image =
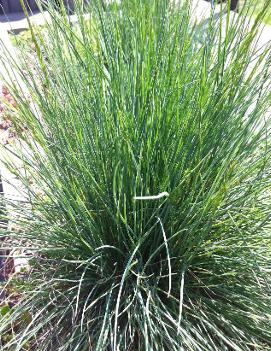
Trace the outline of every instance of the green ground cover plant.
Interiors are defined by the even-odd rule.
[[[8,148],[23,164],[23,173],[13,164],[8,165],[23,182],[29,201],[9,203],[18,217],[12,220],[20,230],[8,233],[18,246],[32,252],[29,275],[12,283],[19,300],[0,320],[1,350],[72,351],[178,351],[183,350],[234,351],[271,350],[271,314],[270,273],[271,263],[270,218],[270,123],[268,112],[270,108],[270,47],[258,49],[256,45],[258,32],[265,10],[260,13],[255,23],[242,16],[223,12],[197,24],[189,0],[176,3],[166,0],[123,0],[119,4],[94,1],[84,4],[76,2],[77,24],[73,24],[65,15],[64,7],[56,12],[53,3],[48,5],[53,18],[43,34],[31,30],[35,60],[26,73],[13,61],[30,94],[23,93],[16,83],[8,84],[19,107],[14,122],[19,134],[21,148]],[[22,48],[21,59],[27,63],[28,56]],[[13,59],[2,54],[2,61]]]

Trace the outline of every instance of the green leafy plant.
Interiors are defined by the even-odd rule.
[[[255,23],[245,16],[223,11],[202,22],[196,22],[191,1],[143,0],[125,0],[117,4],[106,4],[94,1],[84,5],[76,1],[77,24],[73,23],[65,16],[64,7],[58,13],[48,4],[52,17],[44,35],[32,33],[36,66],[21,74],[32,100],[14,84],[10,84],[18,106],[18,112],[13,124],[20,130],[20,149],[8,148],[23,162],[23,173],[13,163],[9,165],[24,185],[29,202],[12,202],[13,212],[19,214],[16,225],[22,229],[8,234],[32,252],[31,272],[24,282],[19,302],[0,323],[0,334],[26,312],[30,316],[24,328],[16,331],[2,346],[2,350],[20,350],[26,344],[34,350],[85,351],[150,350],[218,350],[271,350],[270,246],[270,124],[268,118],[270,103],[270,47],[256,48],[258,32],[265,10],[260,13]]]

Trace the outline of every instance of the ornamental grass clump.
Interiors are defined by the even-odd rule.
[[[19,300],[1,320],[2,350],[77,351],[174,351],[271,350],[271,317],[270,271],[271,263],[270,218],[270,122],[268,112],[270,105],[270,46],[257,45],[264,9],[255,22],[244,13],[234,14],[223,3],[218,13],[213,9],[205,20],[198,21],[192,1],[144,0],[124,0],[115,4],[93,1],[83,4],[76,0],[75,11],[78,20],[74,22],[66,16],[64,5],[56,13],[53,3],[48,5],[52,23],[31,32],[35,50],[27,72],[14,62],[14,69],[21,77],[29,92],[22,92],[16,83],[8,84],[18,105],[13,121],[18,131],[20,148],[8,148],[20,161],[20,169],[11,163],[10,168],[21,179],[28,201],[8,203],[18,215],[9,220],[20,230],[6,232],[20,249],[25,247],[30,258],[30,273],[14,282]],[[20,57],[25,61],[29,58],[22,50]]]

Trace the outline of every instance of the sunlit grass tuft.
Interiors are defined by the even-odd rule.
[[[196,25],[189,1],[181,1],[178,5],[166,0],[128,0],[108,7],[92,0],[88,7],[90,15],[85,16],[78,1],[76,11],[79,23],[72,24],[63,13],[52,11],[52,23],[39,33],[32,33],[36,56],[22,76],[35,106],[29,104],[29,96],[22,94],[14,82],[12,89],[18,104],[17,126],[24,152],[18,155],[24,166],[23,174],[18,173],[29,197],[29,204],[13,202],[14,211],[20,214],[17,224],[21,231],[9,234],[33,252],[31,275],[17,287],[21,300],[0,323],[0,335],[10,335],[2,341],[1,350],[21,350],[25,344],[33,350],[84,351],[187,350],[234,351],[269,350],[271,345],[270,241],[270,125],[267,112],[270,107],[270,47],[256,51],[257,32],[264,13],[249,27],[246,17],[224,12]],[[27,62],[29,56],[22,51],[20,57]]]

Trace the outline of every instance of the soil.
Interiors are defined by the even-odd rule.
[[[0,143],[3,145],[11,143],[14,138],[15,138],[16,134],[16,133],[13,127],[12,119],[12,115],[14,112],[16,108],[16,101],[11,95],[7,87],[4,85],[0,83]]]

